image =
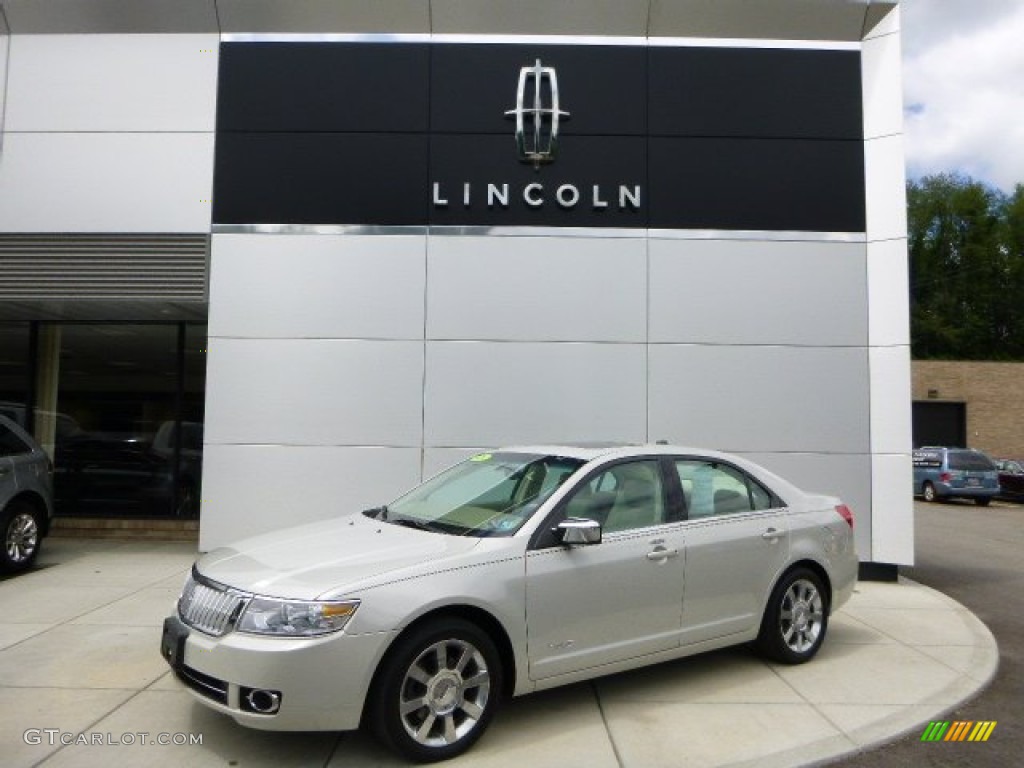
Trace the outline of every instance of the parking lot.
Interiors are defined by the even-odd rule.
[[[957,743],[921,743],[919,734],[910,734],[896,743],[835,763],[844,768],[975,768],[1017,765],[1024,750],[1021,695],[1024,685],[1024,505],[996,502],[984,509],[966,501],[932,505],[918,500],[915,504],[916,566],[901,571],[911,578],[946,593],[973,611],[993,631],[999,646],[999,668],[993,684],[974,699],[953,711],[944,719],[999,722],[991,738],[985,744]]]

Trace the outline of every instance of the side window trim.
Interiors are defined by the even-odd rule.
[[[564,510],[578,492],[596,477],[617,466],[628,463],[651,462],[656,465],[661,483],[662,501],[665,512],[665,519],[660,525],[675,523],[685,519],[682,508],[678,504],[671,487],[672,476],[675,472],[674,466],[671,462],[673,457],[666,457],[662,454],[649,454],[616,459],[597,466],[580,479],[567,495],[546,515],[544,520],[532,533],[526,551],[552,548],[559,545],[554,540],[550,530],[561,517]]]
[[[712,460],[705,456],[681,455],[668,456],[672,478],[679,491],[681,502],[682,520],[690,520],[689,511],[686,507],[685,498],[676,463],[685,461],[706,463],[713,467],[723,466],[728,468],[742,478],[747,491],[750,509],[745,512],[739,512],[718,516],[713,515],[694,519],[704,520],[730,516],[734,514],[747,514],[782,509],[788,505],[773,491],[743,469],[728,461],[717,459]],[[770,506],[763,509],[756,508],[754,501],[753,490],[755,486],[761,489],[768,498]]]

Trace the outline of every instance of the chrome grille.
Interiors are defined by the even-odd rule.
[[[222,636],[231,629],[252,595],[218,585],[213,585],[197,580],[194,572],[186,582],[178,607],[181,618],[188,625],[204,633],[215,636]]]

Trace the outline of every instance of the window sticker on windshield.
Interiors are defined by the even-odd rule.
[[[485,453],[474,456],[470,459],[473,462],[485,462],[490,461],[493,457],[493,455],[489,453]]]

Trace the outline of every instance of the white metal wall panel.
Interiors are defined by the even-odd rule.
[[[411,448],[385,448],[318,446],[242,445],[207,445],[204,452],[203,501],[199,548],[203,551],[232,542],[242,537],[361,510],[387,502],[420,481],[420,450]]]
[[[897,28],[886,34],[873,37],[862,44],[861,60],[865,138],[869,140],[903,133],[903,107],[901,64],[901,39]]]
[[[909,299],[901,58],[900,17],[898,7],[878,24],[862,45],[862,66],[865,138],[865,174],[867,209],[870,397],[872,509],[870,537],[861,558],[885,563],[912,564],[914,560],[911,447],[911,413]]]
[[[433,32],[444,34],[460,33],[465,34],[537,34],[537,30],[544,30],[545,34],[639,36],[646,35],[650,0],[589,0],[584,14],[577,3],[551,2],[547,0],[518,0],[512,3],[505,0],[431,0],[431,22]]]
[[[697,345],[653,345],[650,350],[650,402],[649,433],[652,438],[742,452],[867,453],[869,444],[867,354],[863,348],[752,347]]]
[[[903,346],[905,353],[909,355],[910,334],[909,269],[906,238],[868,243],[867,247],[868,259],[868,285],[869,343],[873,346]]]
[[[166,233],[209,232],[214,138],[213,133],[6,133],[3,146],[3,168],[0,177],[0,232],[161,232]]]
[[[427,334],[430,339],[476,339],[530,341],[568,341],[645,342],[647,315],[646,238],[516,237],[430,237],[428,259]]]
[[[910,357],[906,347],[874,347],[869,350],[871,408],[871,452],[884,454],[911,453],[911,368]]]
[[[907,233],[907,214],[906,205],[904,149],[903,136],[899,134],[865,141],[865,165],[866,213],[868,241],[875,241],[905,238]]]
[[[435,447],[451,447],[545,442],[614,440],[637,441],[646,440],[645,345],[557,343],[428,342],[427,349],[427,372],[425,386],[425,445]]]
[[[909,453],[892,454],[875,454],[872,458],[872,473],[871,482],[873,503],[871,521],[871,548],[865,553],[861,552],[861,559],[878,562],[913,565],[914,561],[914,511],[911,492],[912,486],[912,459]]]
[[[821,346],[866,345],[867,337],[865,245],[856,243],[806,242],[773,242],[738,240],[652,240],[650,244],[650,333],[652,342],[731,344],[817,345]]]
[[[209,335],[248,338],[334,338],[423,339],[423,318],[426,236],[254,235],[214,235],[212,242],[211,284],[219,299],[210,306]]]
[[[423,346],[421,342],[328,340],[247,340],[210,337],[206,385],[210,392],[224,394],[207,402],[205,440],[209,444],[235,444],[420,446],[422,437]]]
[[[15,35],[12,39],[9,81],[7,131],[29,132],[122,131],[131,132],[210,132],[214,131],[219,35],[153,35]]]

